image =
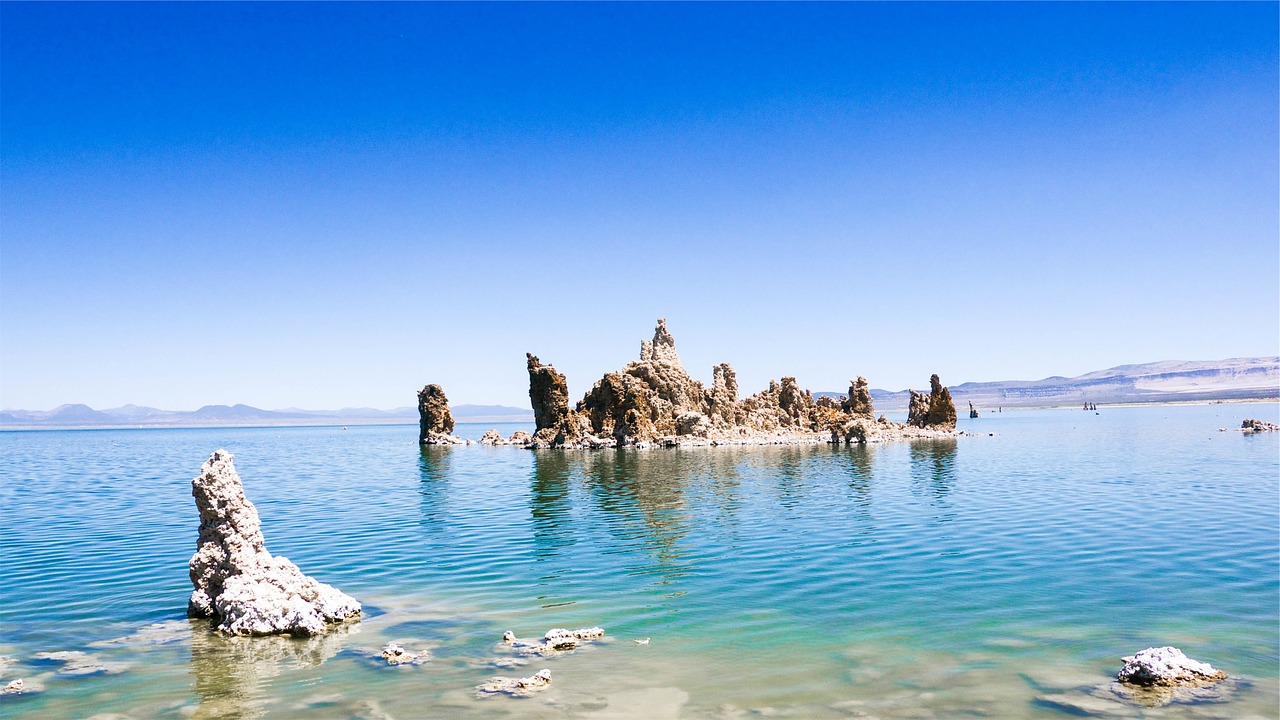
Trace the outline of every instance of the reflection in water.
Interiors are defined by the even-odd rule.
[[[705,460],[708,453],[689,453],[674,451],[617,450],[580,456],[587,489],[598,508],[606,513],[607,530],[630,547],[642,549],[653,561],[632,567],[633,574],[658,574],[660,584],[672,584],[691,570],[682,541],[691,530],[691,516],[686,506],[685,491],[699,476],[699,459]]]
[[[303,638],[286,636],[250,637],[229,637],[213,632],[206,620],[191,620],[191,665],[195,678],[194,688],[200,704],[192,717],[204,720],[238,720],[261,717],[266,714],[266,698],[269,693],[269,679],[289,670],[320,665],[340,651],[346,643],[348,635],[359,630],[358,624],[345,624],[332,627],[327,634]]]
[[[947,497],[955,480],[955,459],[957,448],[957,441],[953,438],[911,442],[910,457],[913,487],[932,496],[934,505],[945,506]]]
[[[805,496],[804,473],[805,462],[812,449],[807,447],[784,446],[770,459],[777,465],[773,472],[777,480],[777,488],[780,505],[785,508],[794,509],[802,505]]]
[[[419,462],[420,476],[419,492],[421,497],[421,524],[436,533],[443,527],[447,518],[448,480],[452,471],[453,447],[445,445],[421,445]]]
[[[530,507],[536,551],[535,555],[540,561],[554,556],[558,550],[574,543],[570,483],[571,469],[569,452],[556,450],[536,450],[531,478]]]
[[[850,540],[850,545],[859,545],[874,542],[876,531],[872,511],[873,459],[875,451],[875,444],[853,444],[845,446],[833,446],[831,450],[832,456],[843,469],[848,478],[849,497],[850,501],[847,514],[851,532],[853,536]]]

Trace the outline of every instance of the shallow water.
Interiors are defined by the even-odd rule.
[[[1276,717],[1280,696],[1280,436],[1217,432],[1250,417],[1280,422],[1275,403],[1006,412],[960,422],[977,437],[856,448],[786,447],[556,452],[478,446],[418,449],[415,426],[0,432],[0,653],[17,661],[0,675],[42,691],[0,698],[0,715],[54,717],[439,717],[730,718],[762,715],[792,717]],[[198,522],[188,484],[212,449],[231,450],[272,551],[366,603],[365,620],[317,639],[224,639],[183,618]],[[1152,709],[1116,696],[1108,686],[1124,654],[1167,643],[1226,670],[1234,679],[1214,693]],[[605,626],[609,641],[512,669],[497,668],[503,630],[534,638],[553,626]],[[477,697],[473,687],[495,675],[528,675],[550,667],[554,684],[533,698]],[[393,668],[371,657],[388,641],[433,653],[426,665]],[[80,663],[35,657],[51,650],[89,653]],[[459,426],[476,438],[486,426]]]

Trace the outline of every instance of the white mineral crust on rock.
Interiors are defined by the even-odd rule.
[[[516,637],[513,631],[507,630],[502,637],[503,644],[510,646],[519,653],[547,657],[553,656],[560,652],[576,649],[581,642],[595,640],[603,638],[605,633],[599,626],[574,630],[570,630],[563,628],[553,628],[546,633],[541,641],[522,640]]]
[[[298,567],[284,557],[274,557],[266,550],[256,508],[246,499],[242,484],[233,466],[233,455],[218,449],[202,467],[200,475],[192,480],[192,490],[201,518],[198,549],[189,562],[190,577],[195,587],[189,602],[188,614],[193,617],[214,617],[219,631],[237,635],[264,635],[279,634],[312,635],[326,632],[326,625],[360,617],[361,604],[345,594],[302,573]]]
[[[503,677],[495,677],[489,682],[476,687],[482,693],[503,693],[519,697],[528,695],[536,691],[545,689],[551,682],[551,673],[549,669],[544,669],[530,677],[514,679]]]
[[[1197,686],[1211,683],[1225,679],[1226,675],[1208,664],[1190,659],[1179,649],[1169,646],[1155,648],[1148,648],[1125,660],[1125,664],[1117,676],[1119,682],[1139,685],[1178,686]]]

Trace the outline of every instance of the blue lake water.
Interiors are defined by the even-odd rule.
[[[447,718],[465,717],[634,718],[841,717],[1277,717],[1280,698],[1280,433],[1249,436],[1233,431],[1246,416],[1280,423],[1280,406],[1268,403],[1016,411],[960,420],[975,436],[950,441],[847,447],[812,446],[540,452],[478,446],[418,449],[416,426],[0,432],[0,648],[2,681],[20,677],[39,692],[0,697],[0,716]],[[216,448],[231,450],[271,550],[365,603],[364,621],[317,639],[224,639],[183,618],[198,524],[189,481]],[[1153,645],[1173,645],[1228,672],[1234,680],[1218,695],[1156,708],[1101,697],[1124,656]],[[510,657],[497,643],[505,629],[532,638],[553,627],[605,626],[609,639],[566,655],[504,670],[493,662]],[[477,696],[473,687],[495,675],[529,675],[544,666],[553,670],[552,688],[529,699]],[[391,641],[433,653],[426,665],[392,668],[369,656]],[[39,653],[85,652],[76,662]],[[463,426],[460,432],[477,438],[488,426]]]

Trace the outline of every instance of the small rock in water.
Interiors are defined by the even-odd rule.
[[[23,692],[25,688],[24,680],[20,678],[9,682],[6,686],[4,692],[6,694],[18,694]]]
[[[505,631],[502,638],[503,644],[508,645],[519,652],[526,654],[534,654],[542,656],[551,656],[561,652],[576,649],[581,642],[602,638],[605,634],[603,628],[597,627],[592,627],[575,630],[570,630],[562,628],[554,628],[548,631],[541,642],[518,639],[512,630]]]
[[[551,673],[549,669],[543,669],[532,676],[524,678],[516,678],[496,677],[487,683],[477,686],[477,690],[483,693],[498,694],[506,694],[517,697],[523,697],[544,689],[551,684]]]
[[[381,652],[380,657],[386,660],[389,665],[420,664],[428,662],[429,658],[429,654],[426,650],[415,653],[408,651],[404,648],[394,643],[388,643]]]
[[[1280,425],[1255,419],[1247,419],[1242,422],[1241,430],[1246,433],[1280,431]]]
[[[647,637],[642,639],[636,639],[634,642],[639,645],[648,645],[650,642],[650,638]]]
[[[1193,687],[1215,683],[1226,678],[1226,674],[1205,663],[1190,659],[1179,649],[1169,646],[1155,648],[1149,648],[1125,659],[1125,664],[1118,674],[1117,679],[1122,683],[1145,686],[1186,686]]]

